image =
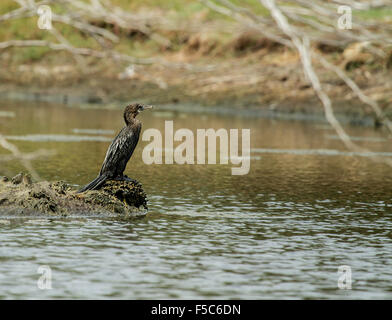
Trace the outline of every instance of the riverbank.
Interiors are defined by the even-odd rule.
[[[312,88],[303,75],[298,56],[293,52],[285,48],[258,50],[240,57],[211,60],[207,57],[187,59],[187,63],[203,68],[209,67],[213,70],[197,72],[180,68],[171,68],[156,66],[136,66],[132,73],[127,75],[113,65],[102,65],[100,69],[90,73],[82,73],[76,65],[51,66],[40,63],[18,66],[9,71],[0,70],[0,99],[5,100],[34,101],[43,101],[68,104],[73,106],[96,107],[121,107],[130,101],[138,101],[163,106],[170,109],[185,112],[202,112],[259,116],[272,118],[314,120],[320,121],[324,118],[322,106],[316,97]],[[372,110],[357,99],[346,85],[332,74],[327,72],[322,74],[326,90],[330,96],[334,98],[334,108],[337,115],[344,122],[359,124],[372,125],[376,122]],[[369,66],[364,65],[349,72],[363,90],[367,94],[378,102],[387,114],[392,114],[392,93],[388,79],[391,71],[380,65],[377,71],[368,70]]]
[[[93,23],[114,33],[120,40],[114,47],[119,52],[143,59],[149,57],[162,61],[149,64],[128,64],[110,59],[76,56],[64,51],[53,51],[48,48],[9,48],[1,51],[0,62],[0,100],[45,101],[81,106],[98,107],[121,107],[130,101],[138,101],[158,105],[185,112],[209,112],[231,114],[254,115],[283,119],[323,120],[323,109],[303,71],[297,52],[262,36],[257,32],[215,14],[201,5],[188,1],[184,7],[169,7],[158,10],[153,4],[139,4],[133,9],[136,17],[151,22],[155,19],[163,19],[158,34],[169,44],[165,45],[146,34],[142,34],[136,29],[119,29],[112,25]],[[392,54],[387,52],[384,58],[377,57],[368,51],[365,43],[353,43],[344,47],[313,42],[313,50],[346,72],[354,80],[367,96],[377,101],[387,115],[392,115],[392,93],[390,81],[392,62]],[[341,79],[314,61],[325,90],[334,101],[334,109],[339,119],[349,123],[373,125],[379,123],[369,106],[363,104],[352,92]],[[16,21],[3,23],[10,28],[0,34],[0,40],[18,37],[12,30],[19,30],[25,37],[51,40],[48,32],[36,28],[36,18],[25,18],[23,24],[14,27]],[[59,31],[72,34],[72,44],[76,47],[84,46],[97,50],[96,45],[83,33],[58,24]],[[120,0],[117,4],[129,10]],[[151,11],[147,16],[146,7]],[[255,3],[254,10],[260,5]]]

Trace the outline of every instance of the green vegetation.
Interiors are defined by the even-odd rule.
[[[365,19],[373,20],[386,21],[392,21],[392,8],[374,8],[366,11],[355,11],[353,12],[354,18],[354,20],[356,16]]]
[[[228,20],[229,18],[213,11],[197,0],[173,0],[169,1],[153,0],[112,0],[112,4],[130,12],[154,10],[156,12],[161,12],[171,21],[180,24],[185,24],[191,19],[199,19],[201,23],[219,18],[223,20]],[[52,41],[57,42],[52,34],[45,30],[40,30],[37,26],[37,17],[28,18],[16,19],[1,22],[0,35],[0,41],[7,41],[12,39],[23,40],[28,40],[35,39]],[[147,37],[131,37],[123,32],[120,32],[120,41],[114,45],[116,49],[123,53],[139,57],[151,56],[160,52],[161,46]],[[73,27],[62,23],[54,22],[56,28],[70,43],[76,47],[85,47],[95,49],[99,48],[99,44],[91,37],[77,30]],[[25,63],[37,61],[43,58],[47,58],[48,49],[44,48],[14,48],[10,49],[12,59],[11,63]],[[234,0],[234,4],[247,7],[257,13],[263,13],[263,9],[257,0]],[[4,14],[18,8],[18,4],[14,1],[10,0],[3,0],[0,4],[0,14]],[[171,51],[175,51],[181,49],[182,37],[172,33],[164,36],[168,36],[172,42]],[[230,36],[223,30],[218,34],[213,36],[216,41],[226,42]],[[65,8],[58,5],[51,5],[53,12],[61,14]]]
[[[202,23],[214,20],[229,21],[231,18],[218,13],[210,9],[198,0],[172,0],[168,1],[156,0],[111,0],[112,4],[133,13],[142,11],[159,13],[177,25],[186,25],[189,21]],[[37,26],[37,17],[8,20],[1,22],[0,35],[0,42],[15,39],[20,40],[37,39],[57,42],[54,36],[46,30],[40,30]],[[120,41],[114,44],[114,48],[120,52],[138,57],[146,57],[161,54],[163,46],[147,37],[127,34],[124,30],[111,30],[119,35]],[[54,22],[56,28],[74,47],[85,47],[99,50],[100,46],[95,39],[71,26],[62,23]],[[26,63],[48,58],[48,48],[10,48],[11,60],[7,63]],[[383,21],[392,17],[392,8],[372,9],[365,12],[353,12],[356,16],[366,19],[379,19]],[[186,36],[178,30],[173,32],[160,30],[155,31],[172,40],[170,51],[177,51],[181,49]],[[261,6],[259,0],[230,0],[234,5],[245,7],[257,14],[267,14],[265,8]],[[225,44],[236,36],[222,29],[209,31],[209,37],[214,39],[216,43]],[[0,5],[0,14],[4,14],[18,8],[18,4],[12,0],[1,0]],[[53,11],[60,14],[64,12],[64,6],[57,5],[51,5]]]

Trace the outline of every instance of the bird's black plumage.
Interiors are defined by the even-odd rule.
[[[141,122],[136,119],[137,114],[145,109],[150,108],[150,106],[146,106],[139,104],[133,104],[127,106],[124,111],[124,116],[125,126],[114,139],[108,149],[100,172],[96,179],[95,179],[77,192],[83,192],[87,190],[94,190],[100,188],[106,180],[113,179],[126,179],[123,175],[124,170],[136,147],[139,139],[141,128]]]

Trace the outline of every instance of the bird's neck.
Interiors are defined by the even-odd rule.
[[[124,120],[127,126],[128,125],[132,125],[136,120],[137,122],[136,117],[137,113],[125,112],[124,115]]]
[[[139,124],[140,122],[139,120],[135,118],[130,118],[132,119],[128,119],[124,122],[126,122],[126,126],[129,127],[133,127]]]

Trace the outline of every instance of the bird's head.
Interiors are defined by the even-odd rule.
[[[139,103],[135,103],[127,106],[126,107],[124,111],[124,119],[126,123],[127,124],[131,122],[141,111],[148,109],[152,109],[152,106],[148,105],[144,105]]]

